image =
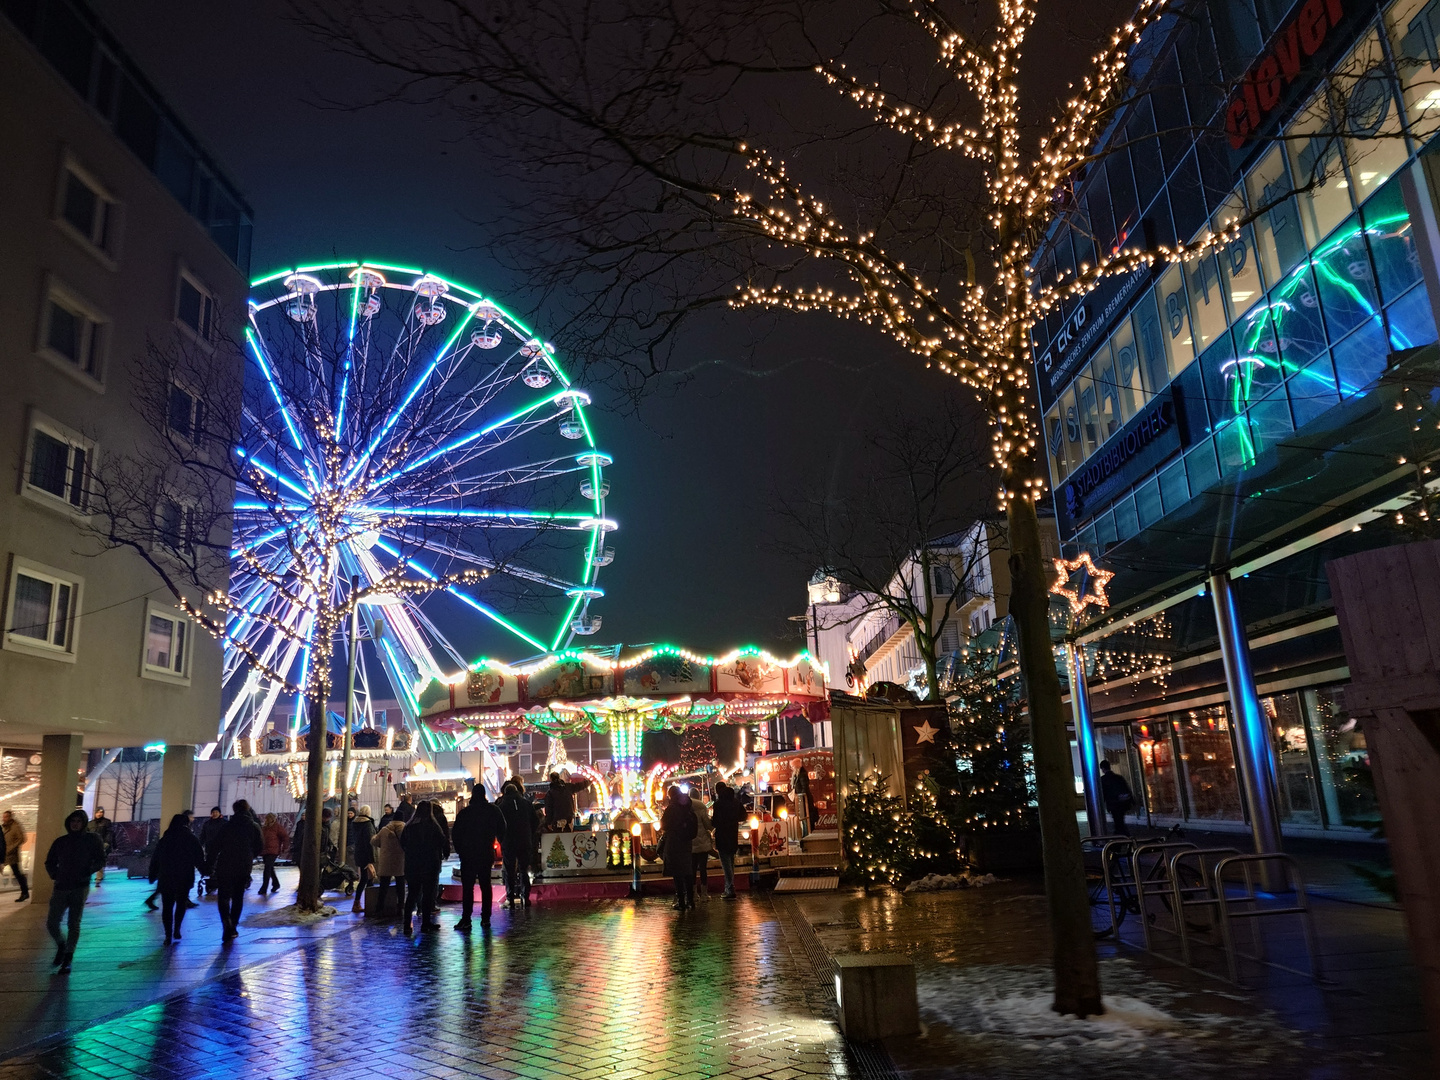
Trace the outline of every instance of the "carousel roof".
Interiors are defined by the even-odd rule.
[[[705,656],[677,646],[664,644],[551,653],[514,665],[484,658],[447,680],[433,679],[417,691],[422,721],[434,729],[454,733],[529,728],[562,735],[607,731],[612,718],[643,722],[648,729],[668,727],[679,730],[695,724],[749,722],[779,715],[803,715],[815,722],[828,717],[827,672],[807,651],[785,661],[756,646],[736,649],[722,656]]]

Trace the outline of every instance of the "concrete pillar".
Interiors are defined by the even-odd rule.
[[[1255,853],[1279,852],[1283,850],[1277,809],[1276,766],[1270,728],[1256,691],[1244,621],[1238,610],[1228,574],[1222,572],[1211,576],[1209,583],[1217,624],[1237,749],[1239,771],[1250,814]]]
[[[183,745],[167,745],[163,757],[160,826],[162,834],[167,827],[173,815],[193,808],[191,804],[193,796],[195,746]]]
[[[82,756],[83,736],[76,734],[55,734],[43,736],[41,774],[35,835],[35,850],[31,888],[32,901],[37,904],[47,904],[52,892],[52,883],[44,868],[44,861],[52,842],[65,831],[65,819],[78,805],[78,774]]]
[[[1084,656],[1073,643],[1066,643],[1065,650],[1070,689],[1073,719],[1081,764],[1086,812],[1090,836],[1099,836],[1107,832],[1105,815],[1100,786],[1099,758],[1088,695],[1088,686],[1084,669]]]

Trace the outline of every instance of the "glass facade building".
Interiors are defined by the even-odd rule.
[[[1209,574],[1232,573],[1256,661],[1255,681],[1270,730],[1279,818],[1290,829],[1359,828],[1376,817],[1363,735],[1344,710],[1344,664],[1322,566],[1338,554],[1406,539],[1382,513],[1438,452],[1427,402],[1404,383],[1435,386],[1439,277],[1435,265],[1435,200],[1427,148],[1440,126],[1440,0],[1213,0],[1195,3],[1189,17],[1162,23],[1136,56],[1137,92],[1112,126],[1033,265],[1037,281],[1052,280],[1110,251],[1199,241],[1241,222],[1236,239],[1191,260],[1136,271],[1054,311],[1033,333],[1038,394],[1060,538],[1068,556],[1086,550],[1118,574],[1110,589],[1115,611],[1170,612],[1162,666],[1184,670],[1179,678],[1130,681],[1123,696],[1091,676],[1099,752],[1126,775],[1152,817],[1221,822],[1246,820],[1215,623],[1203,594]],[[1130,625],[1102,619],[1077,634],[1089,653],[1134,651]]]

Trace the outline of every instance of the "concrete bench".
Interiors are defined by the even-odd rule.
[[[917,990],[914,964],[909,958],[896,954],[872,953],[835,954],[837,999],[840,1009],[840,1027],[847,1039],[863,1041],[917,1033],[919,1029]]]

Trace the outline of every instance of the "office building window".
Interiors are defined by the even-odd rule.
[[[88,482],[93,462],[93,446],[85,440],[48,420],[37,420],[32,424],[28,446],[28,458],[24,472],[26,493],[53,497],[78,510],[86,510],[88,499]]]
[[[116,252],[119,231],[120,209],[118,202],[96,178],[68,158],[62,167],[56,209],[56,219],[73,237],[95,252],[112,259]]]
[[[102,373],[102,362],[108,323],[92,308],[62,286],[52,283],[45,299],[41,315],[41,331],[39,337],[39,351],[53,361],[98,381]]]
[[[179,554],[190,554],[198,537],[194,507],[177,498],[168,496],[160,499],[156,509],[156,543],[170,551]]]
[[[188,676],[190,633],[190,622],[185,616],[172,609],[149,605],[146,614],[146,629],[144,643],[144,674],[148,676],[160,675],[171,678],[184,678]]]
[[[208,343],[213,339],[214,327],[214,300],[209,291],[187,272],[181,271],[177,285],[175,317],[178,323],[187,329],[201,342]]]
[[[62,659],[73,655],[80,584],[78,580],[60,572],[17,558],[12,561],[5,625],[5,647]]]
[[[198,441],[204,425],[205,415],[205,404],[198,394],[193,393],[179,384],[172,383],[170,387],[168,407],[168,426],[172,432],[192,442]]]

